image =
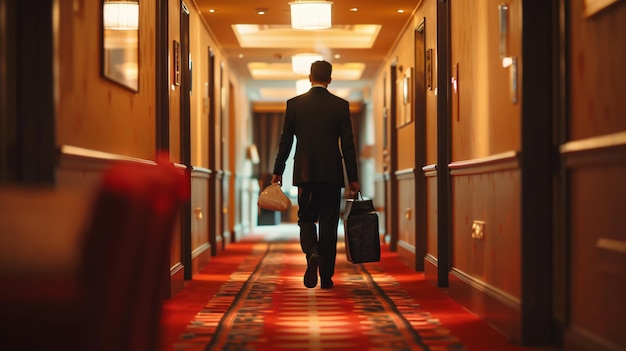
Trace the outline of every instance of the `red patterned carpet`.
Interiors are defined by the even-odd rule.
[[[306,261],[297,242],[297,233],[282,232],[278,228],[276,233],[245,238],[243,242],[230,245],[222,255],[215,257],[202,273],[186,284],[186,289],[165,304],[163,326],[165,333],[163,339],[164,350],[343,350],[494,350],[505,351],[538,349],[516,347],[510,344],[498,333],[447,297],[444,291],[424,281],[422,274],[414,272],[383,247],[382,261],[378,263],[353,264],[346,261],[342,243],[340,243],[333,289],[308,289],[303,286],[302,275],[306,267]]]

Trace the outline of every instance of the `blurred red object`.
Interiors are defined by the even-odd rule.
[[[113,164],[104,174],[84,221],[85,225],[79,235],[77,268],[73,274],[47,277],[45,273],[33,274],[31,279],[21,279],[21,283],[2,277],[3,283],[12,283],[2,294],[0,323],[2,338],[0,346],[15,349],[112,350],[159,350],[159,326],[163,296],[169,275],[170,245],[182,204],[189,199],[188,186],[184,172],[159,156],[155,165],[121,162]]]

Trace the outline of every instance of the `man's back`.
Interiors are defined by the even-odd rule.
[[[324,87],[313,87],[309,92],[288,100],[283,133],[284,138],[293,135],[297,138],[294,169],[294,184],[296,185],[308,182],[317,182],[343,185],[343,171],[341,159],[341,151],[338,143],[339,139],[346,141],[343,149],[354,150],[353,138],[350,117],[349,103],[327,91]],[[287,139],[284,143],[291,143],[291,139]],[[281,151],[283,142],[281,138]]]

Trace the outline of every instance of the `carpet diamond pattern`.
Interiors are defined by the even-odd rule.
[[[352,264],[338,257],[335,278],[335,287],[331,289],[308,289],[303,286],[302,276],[307,264],[298,243],[290,242],[257,244],[254,253],[244,260],[239,268],[197,314],[187,327],[179,342],[175,346],[175,350],[339,350],[343,351],[384,350],[465,350],[462,344],[450,331],[406,293],[395,279],[375,263],[361,264]],[[345,254],[340,244],[338,255]]]

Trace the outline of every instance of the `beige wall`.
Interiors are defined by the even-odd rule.
[[[180,0],[168,0],[168,48],[169,58],[168,56],[169,67],[169,137],[170,159],[174,162],[182,163],[181,155],[180,138],[181,129],[180,118],[180,104],[181,100],[180,93],[180,86],[175,85],[174,66],[174,55],[173,50],[174,46],[173,41],[175,40],[180,43],[180,21],[181,9]],[[183,60],[181,56],[181,65]]]
[[[154,53],[155,31],[155,4],[150,1],[144,1],[140,7],[139,54],[139,92],[133,92],[101,76],[101,39],[100,1],[59,1],[57,55],[58,83],[58,93],[56,97],[56,137],[58,145],[69,145],[116,154],[151,160],[155,157],[155,65]]]
[[[437,96],[438,91],[437,80],[438,69],[437,64],[438,51],[437,50],[437,14],[436,1],[424,1],[418,11],[416,20],[421,22],[421,19],[426,18],[426,50],[432,50],[431,66],[432,76],[432,90],[427,90],[426,99],[426,165],[436,164],[437,160],[437,105],[438,101]]]
[[[452,74],[459,88],[452,91],[452,136],[453,140],[452,153],[452,161],[467,160],[520,149],[520,101],[516,104],[511,103],[509,69],[502,67],[502,62],[499,54],[498,7],[503,2],[498,0],[481,0],[453,2],[451,7],[452,35]],[[510,30],[508,37],[508,55],[517,57],[521,68],[521,1],[508,1],[509,8]],[[521,93],[522,84],[520,80],[519,88]]]
[[[209,108],[215,108],[216,102],[210,101],[208,97],[209,84],[209,47],[212,47],[218,57],[222,56],[216,46],[206,29],[205,24],[196,9],[192,7],[190,9],[190,48],[192,64],[192,84],[193,82],[191,97],[191,160],[192,164],[202,167],[208,167],[209,152],[210,142],[208,132],[209,129],[208,124]],[[216,87],[216,92],[219,97],[219,92]]]
[[[414,167],[415,153],[415,133],[414,122],[400,126],[400,121],[404,118],[404,114],[411,114],[410,110],[412,106],[403,104],[403,82],[405,75],[408,70],[413,70],[413,75],[415,74],[414,65],[414,33],[416,24],[409,26],[401,36],[393,53],[393,57],[397,60],[397,78],[395,82],[389,82],[389,84],[395,84],[397,93],[396,97],[396,101],[390,101],[390,105],[395,103],[397,114],[397,121],[396,125],[391,125],[390,128],[397,128],[397,142],[399,149],[397,153],[398,159],[398,170],[401,170]]]
[[[407,26],[382,64],[375,80],[375,87],[372,91],[372,97],[375,133],[376,159],[376,173],[383,173],[386,160],[383,155],[385,132],[387,133],[387,148],[391,147],[389,137],[392,128],[397,130],[397,144],[402,146],[398,153],[398,169],[414,168],[415,150],[416,144],[414,122],[400,126],[391,123],[391,105],[395,105],[398,120],[406,112],[402,100],[402,92],[403,78],[407,68],[415,71],[414,48],[414,32],[426,16],[426,48],[433,48],[433,70],[434,88],[436,88],[436,75],[437,71],[436,62],[436,1],[424,0],[418,8],[411,21]],[[436,89],[427,92],[427,160],[436,163]],[[397,68],[397,76],[395,81],[391,82],[390,68],[394,63]],[[391,85],[395,85],[397,93],[396,101],[391,101]],[[385,109],[387,113],[387,124],[385,127],[383,117]],[[390,150],[394,153],[399,150]],[[420,168],[424,165],[416,165]]]

